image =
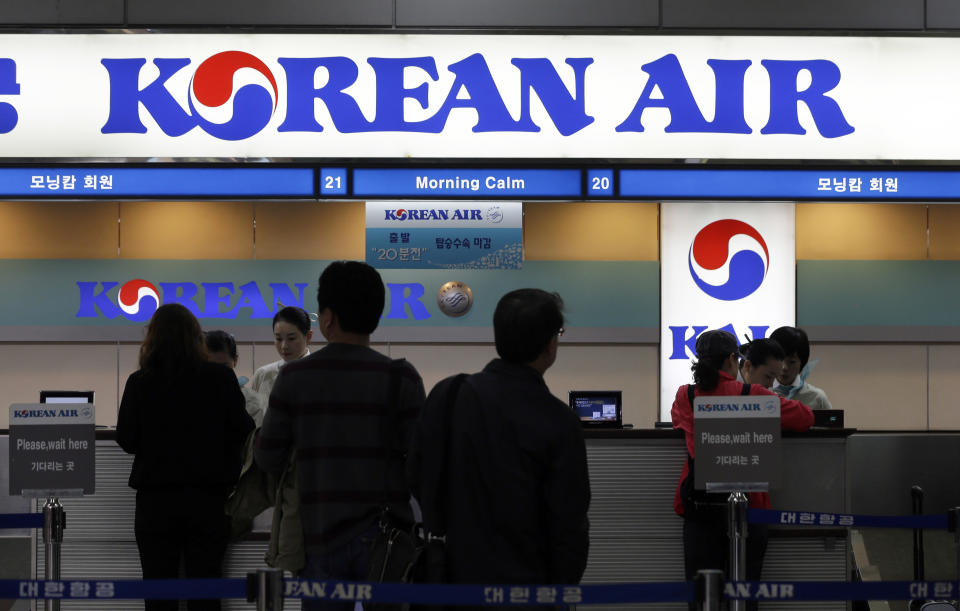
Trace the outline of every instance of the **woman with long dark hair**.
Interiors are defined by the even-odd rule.
[[[696,343],[697,360],[692,367],[694,384],[679,387],[671,412],[674,428],[683,430],[687,452],[687,458],[675,493],[674,506],[676,513],[684,518],[683,535],[685,570],[687,579],[693,579],[700,569],[719,569],[729,575],[729,546],[725,516],[726,494],[705,492],[694,488],[695,449],[693,404],[695,396],[769,395],[777,396],[761,384],[738,382],[737,378],[740,354],[736,339],[732,334],[721,330],[710,330],[700,335]],[[746,580],[753,581],[760,580],[767,540],[766,525],[750,525],[747,538]],[[813,423],[813,415],[809,408],[797,401],[780,398],[782,429],[800,431],[807,430]],[[754,353],[747,353],[746,358],[755,358],[754,367],[767,362],[767,353],[763,347],[782,351],[773,341],[771,346],[761,343],[756,345]],[[749,507],[770,509],[770,499],[768,493],[748,493]],[[756,608],[756,604],[748,601],[748,608]]]
[[[182,560],[186,578],[220,578],[229,531],[223,505],[239,474],[242,442],[254,427],[235,376],[228,368],[208,361],[201,327],[192,313],[180,304],[166,304],[158,308],[151,319],[139,355],[139,369],[128,377],[122,398],[117,423],[117,443],[135,458],[128,484],[136,490],[135,533],[144,579],[177,578]],[[146,611],[176,611],[179,601],[146,600]],[[191,601],[187,601],[189,611],[220,611],[219,600]]]

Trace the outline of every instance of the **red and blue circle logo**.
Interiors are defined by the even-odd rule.
[[[118,306],[128,320],[141,322],[149,320],[156,311],[160,302],[159,292],[155,286],[143,279],[135,279],[127,282],[121,286],[118,297]]]
[[[399,220],[406,220],[408,216],[408,214],[407,210],[403,209],[397,209],[395,213],[396,218]]]
[[[688,264],[692,278],[699,288],[709,296],[724,301],[735,301],[753,294],[763,283],[770,264],[769,251],[761,234],[752,226],[739,220],[725,219],[711,223],[700,230],[692,242],[688,256]]]
[[[188,101],[191,112],[202,129],[211,135],[224,140],[242,140],[259,132],[268,124],[276,109],[279,98],[279,92],[276,78],[264,62],[249,53],[238,51],[225,51],[209,57],[199,65],[191,80]]]

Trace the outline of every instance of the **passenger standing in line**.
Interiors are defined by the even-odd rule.
[[[239,474],[241,445],[255,425],[245,409],[244,399],[234,374],[222,366],[208,361],[201,327],[191,312],[180,304],[165,304],[158,308],[149,323],[139,357],[139,369],[128,377],[118,413],[117,444],[135,457],[128,485],[137,490],[134,528],[144,579],[177,578],[182,559],[186,578],[220,578],[229,528],[223,505]],[[178,600],[146,600],[146,611],[175,611],[178,607]],[[190,611],[219,611],[220,600],[190,600],[187,605]]]
[[[739,350],[741,357],[739,367],[739,375],[738,380],[746,383],[759,385],[769,390],[776,381],[782,370],[784,359],[784,350],[774,339],[763,338],[753,340],[740,346]]]
[[[832,409],[832,405],[823,390],[806,381],[812,370],[808,365],[810,354],[810,348],[808,336],[802,329],[788,326],[777,328],[771,335],[771,339],[775,340],[783,347],[785,354],[783,368],[777,379],[778,383],[773,387],[773,391],[782,396],[800,401],[815,410],[822,409]]]
[[[568,405],[551,394],[542,375],[557,359],[558,341],[563,332],[562,299],[556,294],[537,289],[519,289],[503,295],[496,307],[493,320],[496,349],[499,356],[474,375],[444,379],[431,392],[421,418],[408,466],[415,496],[421,504],[425,526],[433,534],[446,534],[447,580],[454,583],[578,584],[586,566],[589,542],[587,512],[591,498],[582,425]]]
[[[251,389],[262,396],[265,405],[280,370],[285,364],[311,354],[308,346],[313,334],[310,317],[304,309],[292,306],[288,306],[279,310],[273,318],[272,327],[275,347],[281,359],[258,368],[254,373],[251,383]]]
[[[674,498],[674,511],[684,518],[683,529],[684,558],[686,578],[692,580],[700,569],[720,569],[729,575],[729,546],[725,511],[727,494],[694,490],[695,455],[693,401],[695,396],[775,395],[761,384],[745,384],[736,380],[740,353],[734,335],[722,330],[712,330],[701,333],[696,343],[697,359],[692,368],[694,384],[681,386],[677,391],[671,414],[674,428],[684,431],[687,457]],[[748,528],[746,574],[747,580],[754,581],[761,579],[762,565],[767,543],[767,525],[750,524]],[[813,415],[809,408],[797,401],[780,398],[781,425],[784,430],[805,431],[813,424]],[[769,363],[761,351],[773,347],[767,343],[760,343],[755,354],[748,354],[747,359],[754,358],[745,376],[764,378],[759,369]],[[748,493],[749,507],[770,509],[768,493]],[[748,601],[747,609],[756,609],[756,601]]]
[[[370,547],[385,509],[397,523],[412,523],[413,518],[404,466],[412,432],[425,398],[422,381],[415,368],[404,360],[394,361],[370,347],[370,335],[378,325],[385,303],[385,288],[379,273],[365,262],[339,261],[331,263],[320,275],[317,292],[319,328],[328,343],[323,349],[283,367],[276,381],[255,450],[256,462],[268,473],[281,470],[295,450],[306,563],[300,576],[310,579],[367,580],[370,564]],[[303,610],[352,610],[354,603],[303,600]]]
[[[205,332],[205,343],[209,360],[226,366],[235,371],[238,361],[238,353],[235,338],[224,330],[212,330]],[[262,423],[264,407],[259,396],[247,386],[248,378],[241,376],[237,380],[245,399],[247,412],[254,421],[255,426],[259,427]]]

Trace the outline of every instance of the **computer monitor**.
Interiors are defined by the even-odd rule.
[[[52,390],[42,390],[40,393],[40,403],[94,403],[94,391]]]
[[[584,427],[622,428],[622,390],[601,390],[597,391],[581,390],[571,390],[569,394],[569,404],[579,418]]]

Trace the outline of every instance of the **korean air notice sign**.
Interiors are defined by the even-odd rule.
[[[366,203],[366,259],[369,264],[381,268],[502,269],[519,269],[522,264],[522,202],[472,201],[380,201]]]
[[[95,490],[95,406],[85,403],[40,403],[36,404],[14,404],[10,406],[9,419],[10,429],[9,452],[10,482],[9,494],[13,496],[44,497],[61,497],[93,494]]]

